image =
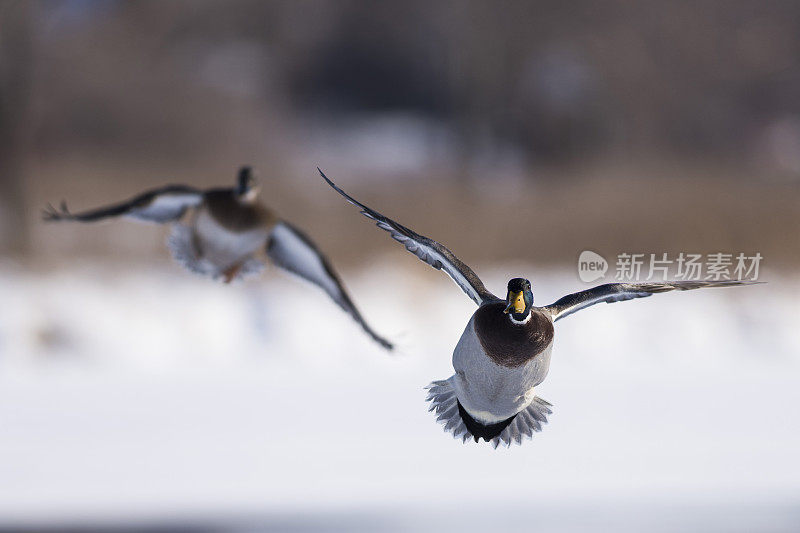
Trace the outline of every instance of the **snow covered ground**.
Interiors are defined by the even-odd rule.
[[[532,440],[506,450],[452,440],[427,411],[423,386],[452,374],[449,357],[474,305],[444,276],[409,261],[409,265],[377,264],[367,271],[344,276],[358,305],[377,329],[399,343],[397,354],[386,354],[317,290],[269,269],[262,278],[227,287],[191,276],[167,264],[131,270],[92,264],[31,273],[9,264],[0,266],[0,526],[173,524],[249,530],[474,530],[504,526],[511,531],[675,531],[798,531],[800,520],[800,280],[765,275],[768,285],[657,296],[632,302],[595,306],[558,323],[551,373],[537,394],[555,405],[550,424]],[[585,287],[573,272],[539,272],[528,266],[480,270],[488,286],[502,293],[509,274],[529,276],[539,305]]]

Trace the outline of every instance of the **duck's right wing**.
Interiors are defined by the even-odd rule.
[[[472,269],[457,258],[451,251],[441,244],[427,237],[418,234],[412,230],[388,218],[351,197],[336,185],[318,168],[321,175],[329,185],[352,204],[360,208],[363,215],[375,221],[378,227],[390,233],[391,237],[404,245],[406,249],[434,268],[444,270],[467,295],[479,306],[485,302],[499,299],[487,289]]]
[[[649,283],[615,283],[600,285],[587,290],[565,296],[552,304],[544,307],[550,313],[553,320],[558,320],[587,307],[600,303],[612,303],[645,297],[674,290],[683,291],[709,287],[725,287],[756,284],[760,282],[731,280],[709,281],[686,281],[657,282]]]
[[[176,221],[184,214],[187,209],[200,205],[203,200],[203,191],[191,187],[180,185],[171,185],[147,191],[127,201],[112,205],[78,213],[73,213],[66,207],[66,202],[62,202],[59,210],[49,204],[42,214],[45,221],[69,221],[92,222],[112,217],[125,216],[148,222],[163,223]]]
[[[306,234],[286,221],[280,221],[271,232],[267,244],[267,255],[276,265],[322,288],[331,298],[338,305],[355,319],[367,334],[387,350],[393,350],[393,344],[375,332],[364,319],[328,260]]]

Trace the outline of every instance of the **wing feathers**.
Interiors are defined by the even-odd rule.
[[[551,314],[554,321],[597,303],[612,303],[650,296],[656,294],[677,290],[683,291],[709,287],[724,287],[753,284],[759,282],[727,280],[725,281],[678,281],[658,283],[615,283],[602,285],[583,291],[565,296],[554,303],[545,307]]]
[[[92,222],[112,217],[123,216],[128,216],[139,220],[160,223],[172,222],[179,219],[189,207],[197,207],[203,200],[203,194],[200,190],[181,185],[172,185],[147,191],[127,201],[112,205],[78,213],[69,212],[66,202],[62,201],[58,210],[50,204],[43,212],[44,221],[69,221]]]
[[[284,221],[277,224],[271,232],[267,245],[267,254],[276,265],[322,288],[336,303],[359,323],[366,333],[382,346],[389,350],[393,349],[393,345],[374,331],[366,322],[356,307],[327,259],[307,236],[297,228]]]
[[[486,301],[496,300],[498,298],[487,290],[479,278],[471,268],[458,259],[452,252],[440,243],[419,234],[372,209],[353,198],[336,185],[318,168],[319,173],[329,185],[349,202],[359,208],[362,214],[375,222],[378,227],[390,233],[391,237],[405,246],[407,250],[429,265],[436,269],[445,271],[455,282],[476,304],[480,305]]]

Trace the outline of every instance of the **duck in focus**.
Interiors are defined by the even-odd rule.
[[[368,335],[385,348],[391,350],[392,344],[373,330],[365,321],[329,261],[305,233],[277,215],[259,201],[260,188],[256,184],[254,172],[248,165],[239,170],[235,186],[202,190],[183,185],[170,185],[144,192],[129,200],[108,206],[77,213],[71,213],[63,201],[59,210],[49,205],[43,214],[44,220],[51,222],[62,221],[93,222],[120,217],[146,222],[172,225],[167,244],[175,260],[189,271],[229,283],[233,280],[260,273],[268,260],[283,269],[323,289],[337,305],[354,318]]]
[[[755,283],[746,281],[678,281],[658,283],[610,283],[568,295],[549,305],[541,307],[535,306],[531,282],[519,277],[509,280],[504,300],[492,294],[472,270],[443,245],[396,222],[356,200],[336,185],[320,170],[323,179],[334,189],[409,251],[434,268],[446,272],[478,306],[468,322],[454,350],[452,360],[455,373],[447,379],[432,382],[427,388],[431,411],[435,411],[438,421],[444,424],[444,430],[463,442],[482,439],[496,447],[502,443],[508,446],[513,442],[518,444],[542,429],[552,411],[551,404],[535,395],[535,388],[543,382],[548,373],[554,339],[554,322],[577,311],[601,302],[613,303],[675,290],[683,291],[707,287],[725,287]]]

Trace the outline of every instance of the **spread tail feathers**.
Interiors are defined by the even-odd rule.
[[[534,432],[540,432],[543,424],[547,423],[547,415],[552,413],[551,404],[536,396],[531,403],[511,418],[502,423],[502,430],[499,426],[495,432],[488,434],[475,435],[468,427],[481,424],[469,416],[458,401],[455,391],[449,380],[433,381],[427,388],[428,394],[426,400],[431,403],[429,411],[434,411],[437,416],[437,421],[444,424],[444,430],[453,434],[454,438],[461,439],[463,443],[470,439],[477,441],[482,438],[496,448],[502,443],[509,447],[513,441],[520,446],[524,437],[531,438]],[[466,414],[469,420],[465,420],[462,414]]]

